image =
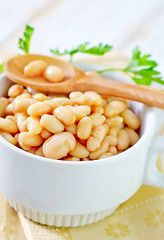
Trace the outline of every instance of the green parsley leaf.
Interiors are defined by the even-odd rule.
[[[70,61],[72,61],[73,56],[77,53],[79,52],[80,53],[92,54],[97,55],[103,55],[108,52],[112,49],[112,46],[105,44],[107,45],[103,45],[101,42],[99,45],[95,46],[89,48],[90,43],[88,42],[83,43],[85,44],[81,44],[77,46],[77,47],[70,50],[65,50],[62,52],[60,52],[58,48],[49,50],[55,55],[58,56],[66,55],[70,55]]]
[[[126,72],[132,73],[133,74],[132,79],[138,84],[146,85],[150,85],[152,82],[153,81],[157,82],[161,84],[164,84],[164,82],[161,77],[160,72],[156,71],[155,68],[157,65],[156,61],[150,60],[151,55],[145,55],[141,56],[141,51],[140,51],[138,46],[136,46],[133,50],[132,56],[131,60],[129,64],[124,70]]]
[[[60,52],[58,48],[54,49],[49,50],[55,55],[58,56],[60,56],[68,54],[66,51],[66,49],[64,52]]]
[[[24,38],[20,38],[19,41],[19,48],[22,49],[27,55],[29,52],[31,38],[33,34],[34,30],[34,28],[33,28],[28,25],[26,25],[26,26],[23,36],[24,34]]]
[[[112,46],[105,44],[107,45],[103,45],[101,42],[98,46],[92,47],[87,49],[83,51],[85,53],[97,55],[103,55],[108,52],[112,49]]]
[[[149,85],[153,82],[152,81],[156,82],[160,84],[164,84],[164,80],[162,80],[162,78],[161,73],[155,70],[156,66],[157,68],[157,64],[155,61],[151,60],[150,59],[151,55],[145,55],[141,56],[141,51],[140,51],[138,46],[137,46],[133,49],[132,56],[130,62],[126,68],[122,69],[107,69],[100,71],[97,72],[100,73],[101,73],[109,71],[121,71],[125,72],[130,75],[130,77],[138,84],[145,85]]]
[[[4,63],[2,64],[0,64],[0,73],[1,75],[4,71]]]

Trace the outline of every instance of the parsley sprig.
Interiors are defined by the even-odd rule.
[[[160,72],[156,70],[155,69],[157,65],[156,61],[150,60],[151,55],[145,55],[141,56],[141,51],[140,51],[138,46],[137,46],[133,49],[132,56],[130,62],[126,68],[122,69],[115,68],[113,69],[105,69],[97,72],[100,73],[101,73],[109,71],[122,71],[127,73],[137,84],[146,85],[150,85],[152,82],[153,81],[157,82],[161,84],[164,84],[164,80],[162,80],[162,77]]]
[[[72,62],[73,56],[77,53],[83,53],[97,55],[103,55],[108,52],[112,49],[112,46],[107,44],[104,45],[101,43],[96,46],[90,47],[89,48],[90,42],[86,42],[83,44],[81,44],[77,46],[77,47],[70,50],[66,50],[66,48],[62,53],[57,47],[56,49],[52,49],[50,50],[55,56],[70,55],[70,62]]]
[[[135,83],[145,85],[150,85],[153,81],[158,83],[160,84],[164,84],[164,80],[163,80],[160,72],[156,70],[157,64],[155,61],[151,60],[151,55],[149,54],[142,55],[140,50],[138,46],[137,46],[133,49],[132,56],[130,62],[127,67],[123,69],[115,68],[105,69],[97,72],[100,73],[111,71],[120,71],[124,72],[130,76],[134,81]],[[71,63],[73,58],[76,53],[81,53],[97,55],[103,55],[108,52],[112,49],[112,46],[107,44],[99,43],[98,45],[94,46],[90,46],[90,42],[85,42],[70,50],[65,49],[63,52],[59,50],[59,48],[49,50],[56,56],[69,55],[70,57],[70,61]],[[29,26],[27,24],[24,33],[24,38],[20,38],[19,41],[19,48],[21,49],[27,54],[29,53],[30,43],[34,30],[34,28]],[[0,64],[0,73],[4,72],[4,64]]]
[[[33,34],[34,30],[34,28],[33,28],[28,25],[26,25],[26,26],[23,36],[24,34],[24,38],[20,38],[19,41],[19,48],[22,49],[27,55],[29,52],[31,38]]]
[[[4,63],[2,64],[0,64],[0,73],[1,75],[4,71]]]

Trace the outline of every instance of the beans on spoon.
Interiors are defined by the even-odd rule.
[[[103,95],[119,97],[132,100],[141,102],[148,105],[153,106],[164,109],[164,92],[161,90],[146,86],[128,84],[107,79],[88,76],[83,72],[79,69],[70,63],[54,58],[46,56],[40,55],[33,55],[28,54],[24,55],[20,55],[10,59],[5,65],[5,72],[8,78],[14,82],[19,83],[25,86],[33,88],[39,91],[43,91],[61,93],[69,93],[73,91],[79,91],[84,92],[89,90],[94,91],[98,93]],[[56,66],[62,69],[64,73],[64,77],[63,81],[57,83],[53,83],[46,80],[42,75],[34,77],[28,77],[24,75],[24,69],[30,62],[40,60],[46,62],[47,66],[52,65]]]

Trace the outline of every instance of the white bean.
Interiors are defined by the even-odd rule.
[[[76,145],[76,141],[74,137],[71,133],[65,132],[61,133],[59,133],[51,137],[44,142],[43,147],[43,153],[45,157],[55,159],[60,159],[64,157],[71,151],[73,151]]]
[[[78,142],[76,142],[76,145],[73,151],[71,151],[68,153],[74,157],[83,158],[85,158],[89,156],[89,152],[87,148],[80,143]]]
[[[64,72],[60,67],[52,65],[49,66],[45,69],[44,74],[43,73],[45,79],[51,82],[56,83],[63,81],[64,77]]]
[[[37,61],[33,61],[29,63],[29,64],[25,66],[24,71],[25,76],[29,77],[33,77],[38,76],[42,74],[46,67],[46,63],[44,61],[40,60],[35,60]]]
[[[64,130],[64,125],[54,116],[46,114],[45,114],[41,117],[40,124],[40,125],[52,133],[55,133],[53,134],[61,132]]]

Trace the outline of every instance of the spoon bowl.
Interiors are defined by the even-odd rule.
[[[5,72],[8,78],[14,82],[21,84],[24,86],[33,88],[39,91],[53,92],[60,93],[69,93],[73,91],[95,91],[100,94],[103,95],[119,97],[141,102],[151,106],[153,106],[164,109],[164,91],[156,89],[151,87],[139,85],[133,85],[102,78],[103,77],[94,77],[88,76],[82,71],[70,63],[59,59],[41,55],[35,55],[28,54],[17,56],[8,60],[5,65]],[[56,83],[48,82],[43,76],[29,77],[24,76],[24,69],[26,65],[35,60],[42,60],[46,62],[47,66],[54,65],[60,67],[64,72],[64,78],[62,82]]]
[[[27,54],[25,55],[20,55],[10,59],[8,61],[5,65],[5,70],[7,77],[16,83],[22,84],[22,85],[27,87],[31,87],[39,91],[56,92],[60,92],[56,86],[59,83],[51,83],[44,78],[43,76],[29,77],[25,76],[24,71],[25,66],[29,64],[30,62],[38,60],[42,60],[45,61],[47,66],[52,65],[58,66],[59,67],[63,69],[64,73],[64,79],[62,83],[60,83],[61,85],[64,81],[64,86],[66,81],[70,82],[70,80],[81,77],[83,73],[82,71],[71,64],[71,63],[67,62],[54,58],[46,56],[40,55],[35,55]]]

